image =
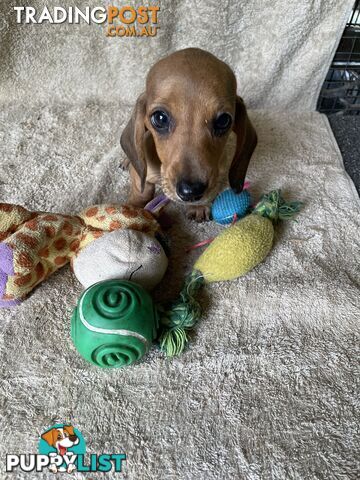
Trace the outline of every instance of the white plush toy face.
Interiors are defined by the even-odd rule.
[[[73,269],[76,276],[81,283],[86,288],[100,281],[114,279],[131,280],[141,285],[148,290],[153,289],[162,279],[166,271],[168,264],[168,259],[160,243],[153,237],[147,234],[137,231],[128,229],[116,230],[101,237],[84,248],[73,261]]]

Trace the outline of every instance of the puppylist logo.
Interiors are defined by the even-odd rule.
[[[13,7],[16,15],[16,23],[21,24],[41,24],[45,23],[54,24],[79,24],[81,23],[105,25],[105,35],[109,37],[152,37],[156,36],[159,28],[158,23],[159,6],[142,6],[137,7],[127,6],[89,7],[85,7],[81,9],[77,7],[67,7],[55,6],[50,9],[45,6],[42,10],[38,10],[34,7],[28,6],[17,6]]]
[[[6,455],[6,472],[10,472],[14,473],[19,470],[27,473],[49,471],[53,473],[96,472],[108,473],[109,472],[122,472],[122,462],[126,460],[126,454],[91,454],[86,458],[86,445],[83,437],[79,430],[68,424],[56,424],[44,432],[41,436],[39,442],[39,454],[10,454]]]

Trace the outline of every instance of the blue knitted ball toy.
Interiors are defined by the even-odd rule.
[[[251,197],[248,191],[245,189],[239,194],[234,193],[232,189],[227,189],[218,195],[215,199],[213,203],[211,208],[211,212],[213,220],[220,224],[224,224],[223,225],[231,223],[234,217],[235,213],[239,219],[246,215],[251,205]]]

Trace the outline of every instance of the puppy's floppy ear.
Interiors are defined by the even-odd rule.
[[[229,182],[231,187],[235,192],[239,193],[242,191],[249,162],[257,143],[257,136],[255,130],[250,121],[243,101],[238,95],[236,98],[236,105],[235,118],[233,126],[233,131],[237,134],[236,149],[229,171]]]
[[[41,438],[47,442],[50,446],[55,446],[55,443],[57,439],[57,430],[56,428],[52,428],[52,429],[48,431],[41,435]]]
[[[146,103],[145,94],[143,93],[138,98],[132,115],[121,136],[120,141],[121,146],[140,178],[141,182],[141,191],[143,191],[145,183],[147,168],[145,156],[145,147],[144,145],[146,129],[145,125]]]
[[[73,426],[69,425],[64,425],[64,431],[65,431],[70,435],[72,436],[75,435],[74,428]]]

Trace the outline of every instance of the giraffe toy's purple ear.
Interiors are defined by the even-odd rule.
[[[5,243],[0,243],[0,308],[3,307],[3,308],[15,306],[20,303],[20,299],[15,299],[11,297],[6,295],[6,289],[8,280],[10,276],[14,275],[14,265],[13,252],[9,245],[3,244]]]
[[[0,287],[0,308],[5,308],[15,306],[19,304],[21,300],[6,292],[9,280],[15,275],[14,267],[14,261],[13,248],[8,244],[4,242],[25,222],[31,220],[35,214],[27,210],[23,206],[3,203],[0,203]]]

